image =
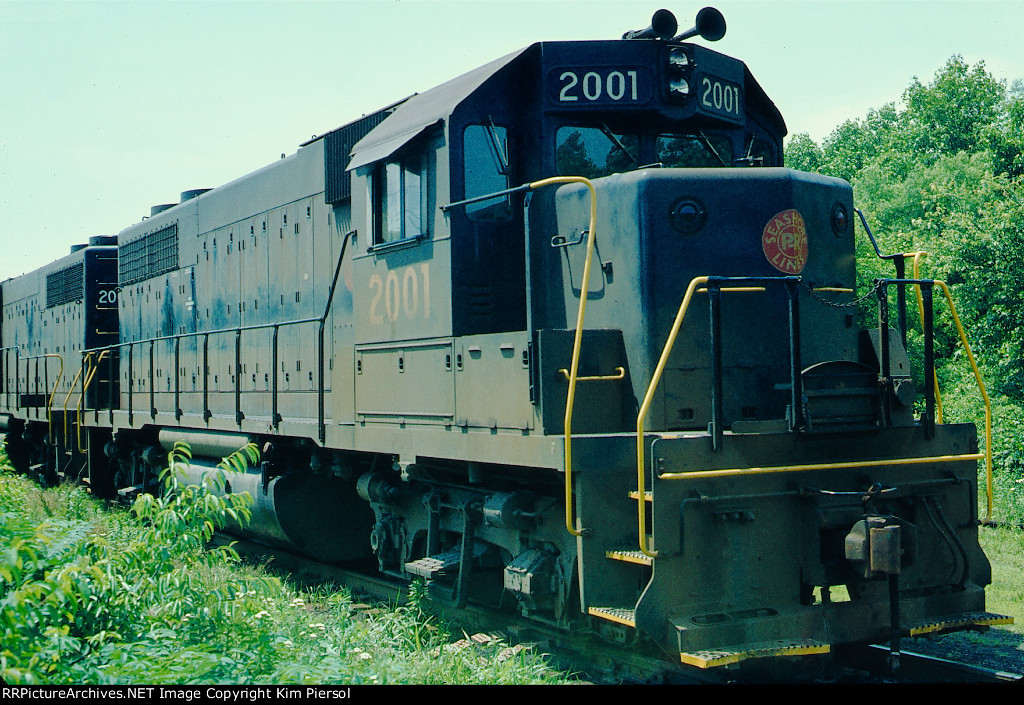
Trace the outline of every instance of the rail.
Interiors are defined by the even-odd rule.
[[[46,402],[47,437],[51,447],[54,447],[53,438],[52,407],[63,375],[64,365],[63,357],[55,353],[44,353],[39,355],[22,357],[20,346],[9,346],[0,349],[3,354],[4,365],[0,365],[0,380],[3,384],[6,401],[6,408],[11,409],[21,407],[23,401],[20,386],[20,364],[23,359],[26,364],[26,386],[29,382],[31,360],[35,360],[36,369],[34,379],[34,396],[45,398]],[[49,383],[48,365],[43,362],[43,395],[39,391],[39,361],[55,357],[60,364],[57,376],[51,391]],[[14,380],[15,392],[14,404],[10,404],[10,386],[6,382],[6,371],[9,366],[6,361],[12,351],[15,355]],[[33,404],[37,409],[40,404]],[[47,389],[50,393],[46,397]]]
[[[896,279],[905,279],[905,261],[907,253],[883,254],[868,224],[864,213],[859,209],[854,208],[859,218],[878,259],[893,261],[896,272]],[[902,288],[898,293],[898,326],[904,347],[907,347],[906,328],[906,305],[904,292]]]
[[[56,381],[47,401],[47,422],[49,427],[48,436],[52,445],[53,433],[52,415],[53,411],[53,401],[58,391],[60,382],[63,377],[63,357],[55,353],[48,353],[36,356],[21,357],[21,350],[19,346],[7,346],[0,349],[0,385],[2,385],[6,408],[11,409],[20,408],[22,404],[20,382],[20,364],[23,359],[26,363],[26,383],[30,374],[29,365],[31,360],[37,360],[37,367],[35,383],[36,393],[38,396],[38,359],[57,358],[61,364]],[[62,411],[64,420],[62,432],[63,447],[68,447],[68,406],[71,397],[75,392],[75,386],[81,378],[88,364],[90,368],[78,402],[78,424],[80,425],[83,398],[89,383],[96,370],[91,367],[91,352],[86,354],[85,360],[70,385],[62,406]],[[14,379],[13,392],[15,400],[11,403],[12,386],[8,381],[4,371],[10,371],[9,355],[15,353]],[[44,364],[44,388],[49,388],[47,368]],[[77,447],[82,451],[80,439]],[[105,352],[99,359],[105,357]]]
[[[993,494],[992,445],[992,420],[991,403],[973,353],[967,340],[966,335],[957,313],[949,290],[944,281],[935,282],[940,285],[947,300],[962,343],[969,360],[985,406],[986,454],[985,452],[986,469],[987,505],[985,523],[992,523]]]
[[[879,330],[889,330],[887,288],[895,285],[900,293],[908,286],[915,286],[919,302],[925,346],[925,408],[921,420],[927,438],[933,437],[935,422],[941,423],[936,411],[938,397],[933,345],[932,288],[938,286],[943,292],[984,401],[986,412],[986,448],[984,453],[867,460],[766,467],[734,468],[658,474],[657,480],[687,480],[745,475],[888,466],[930,464],[984,459],[986,463],[987,493],[988,504],[985,523],[991,522],[992,501],[991,416],[990,402],[982,378],[948,288],[941,280],[914,279],[876,280],[876,291],[879,301]],[[712,419],[709,430],[714,450],[719,449],[721,440],[721,409],[718,400],[721,394],[721,345],[717,331],[720,325],[715,306],[715,291],[748,291],[749,287],[723,287],[722,282],[741,280],[707,276],[694,278],[687,288],[637,416],[637,468],[638,542],[641,552],[654,559],[658,554],[647,544],[646,451],[644,444],[644,421],[694,293],[706,290],[697,287],[707,283],[707,291],[712,294],[711,354],[712,358]],[[795,294],[790,305],[791,386],[792,394],[791,430],[801,430],[805,422],[802,414],[799,351],[799,332]],[[890,374],[888,335],[879,335],[880,380],[889,380]],[[774,280],[784,283],[800,278],[781,277]]]
[[[646,535],[646,481],[644,435],[644,421],[654,397],[654,393],[661,376],[691,300],[698,286],[707,283],[708,277],[703,276],[692,279],[686,290],[655,371],[639,410],[637,418],[637,464],[639,548],[647,557],[656,558],[658,553],[649,547]]]
[[[19,406],[18,401],[20,397],[20,381],[19,377],[20,359],[20,346],[7,346],[5,347],[0,347],[0,378],[0,382],[3,386],[3,392],[5,399],[5,406],[8,410]],[[11,385],[8,384],[7,375],[10,367],[9,356],[13,352],[15,357],[14,372],[14,389],[15,403],[11,404]]]
[[[274,335],[272,380],[272,404],[273,424],[276,428],[280,419],[277,413],[277,377],[278,330],[289,326],[319,322],[319,318],[307,318],[288,321],[183,333],[123,342],[83,351],[83,354],[108,352],[114,360],[113,353],[127,350],[129,390],[127,395],[129,424],[133,424],[135,392],[133,388],[135,357],[135,350],[145,345],[149,346],[150,367],[149,374],[150,379],[149,392],[151,403],[150,417],[154,417],[157,411],[153,405],[154,385],[154,370],[153,357],[154,347],[157,343],[174,342],[176,362],[180,355],[180,344],[183,339],[202,338],[203,374],[203,412],[204,420],[212,417],[209,400],[209,338],[223,335],[235,335],[235,378],[234,387],[236,424],[244,419],[240,404],[241,385],[239,372],[241,353],[240,337],[243,332],[273,329]],[[115,378],[112,374],[107,381],[109,392],[109,407],[112,412],[115,396]],[[175,405],[179,407],[180,393],[180,373],[175,372]]]
[[[102,351],[97,358],[94,365],[89,361],[90,366],[83,383],[78,402],[76,420],[76,445],[79,452],[84,452],[81,437],[81,417],[87,392],[99,368],[100,362],[109,355],[109,351]]]
[[[956,455],[909,457],[902,457],[883,459],[848,461],[841,462],[801,464],[795,465],[716,469],[712,470],[658,474],[658,480],[677,480],[706,479],[744,475],[773,474],[819,470],[827,470],[931,464],[984,459],[984,453],[969,453]]]
[[[913,279],[920,279],[920,262],[923,257],[927,256],[927,252],[917,251],[910,253],[902,253],[902,258],[913,257]],[[942,424],[942,404],[937,375],[937,371],[933,369],[933,383],[935,388],[936,400],[936,422]],[[920,287],[915,287],[915,293],[918,306],[920,319],[923,327],[925,322],[924,303]]]
[[[625,378],[625,368],[617,365],[615,374],[607,375],[579,376],[576,377],[576,381],[610,381],[621,380]],[[559,370],[568,381],[571,378],[569,369],[563,368]]]
[[[48,399],[46,411],[47,417],[48,437],[51,447],[54,447],[53,438],[52,408],[54,398],[56,395],[60,382],[63,376],[64,363],[62,355],[54,353],[46,353],[41,357],[50,358],[57,358],[60,364],[59,371],[52,390]],[[46,367],[44,364],[44,376]]]
[[[960,339],[969,362],[983,402],[985,411],[985,451],[984,455],[986,472],[986,515],[983,523],[992,523],[993,497],[992,420],[991,401],[975,358],[948,287],[944,281],[934,279],[934,284],[941,288]],[[937,423],[942,423],[941,404],[939,395],[937,375],[934,365],[932,365],[932,375],[938,411],[936,417]],[[918,285],[917,294],[923,326],[930,313],[925,307],[925,298],[922,294],[922,289]],[[915,254],[914,269],[916,280],[920,259],[927,253],[919,252]]]
[[[67,422],[68,414],[67,410],[71,395],[74,393],[75,386],[81,378],[86,366],[91,360],[91,353],[83,360],[83,364],[79,366],[79,370],[72,381],[64,401],[62,410],[64,421],[62,430],[63,442],[63,447],[67,449],[68,443]]]

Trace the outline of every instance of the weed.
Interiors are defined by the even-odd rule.
[[[457,649],[446,631],[426,609],[425,584],[413,583],[406,605],[389,609],[357,606],[347,591],[326,584],[300,592],[257,568],[241,563],[232,547],[209,548],[209,538],[228,521],[242,524],[250,518],[247,495],[223,495],[226,470],[238,471],[259,460],[255,447],[245,448],[194,484],[183,471],[192,457],[187,445],[171,449],[162,496],[141,495],[130,510],[107,509],[79,488],[64,487],[42,490],[8,471],[0,474],[0,677],[13,684],[222,683],[279,684],[350,683],[549,683],[564,680],[548,668],[543,657],[522,648],[491,641]]]

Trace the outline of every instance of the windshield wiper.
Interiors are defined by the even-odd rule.
[[[752,155],[755,141],[755,137],[752,135],[747,149],[746,156],[734,160],[734,163],[741,164],[745,164],[748,166],[763,166],[763,156],[755,157]]]
[[[723,167],[729,167],[719,154],[703,131],[699,131],[697,135],[703,146],[709,151],[710,151]]]
[[[626,147],[621,141],[618,136],[614,134],[606,124],[602,121],[600,128],[602,132],[613,144],[617,148],[623,152],[630,160],[634,165],[638,163],[637,159]]]
[[[498,170],[498,174],[504,176],[508,177],[508,157],[499,140],[496,127],[491,116],[488,116],[488,124],[485,126],[492,150],[492,156],[495,160],[495,164]]]

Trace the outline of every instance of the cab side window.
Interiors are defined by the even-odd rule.
[[[509,189],[509,162],[507,129],[492,124],[482,125],[469,125],[464,132],[464,160],[465,198],[470,199]],[[506,195],[466,205],[466,213],[472,221],[505,221],[512,218],[511,199]]]
[[[424,153],[416,153],[377,165],[372,178],[374,238],[372,244],[377,245],[429,235],[429,207],[430,161]]]

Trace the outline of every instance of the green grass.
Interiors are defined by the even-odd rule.
[[[1006,627],[1009,631],[1024,635],[1024,530],[1008,527],[999,528],[982,528],[979,533],[980,542],[992,565],[993,570],[992,583],[986,591],[986,604],[988,611],[1013,616],[1016,624]]]
[[[229,514],[246,515],[245,503],[217,498],[207,487],[181,487],[170,473],[166,479],[172,492],[161,498],[143,496],[130,512],[95,501],[80,487],[64,486],[45,490],[8,470],[0,470],[0,676],[10,684],[228,683],[259,684],[543,684],[572,682],[572,678],[554,671],[541,653],[477,635],[454,634],[424,609],[423,585],[415,583],[404,606],[390,607],[359,605],[346,590],[322,586],[302,590],[240,560],[231,549],[208,549],[211,533]],[[987,590],[989,611],[1014,616],[1016,624],[983,632],[948,635],[932,640],[915,640],[912,649],[928,645],[933,653],[1024,672],[1024,532],[1018,528],[981,528],[980,540],[993,565],[993,583]],[[181,449],[173,457],[176,464],[188,461]]]
[[[990,612],[1014,617],[1014,624],[995,626],[987,630],[952,633],[934,637],[906,640],[904,648],[934,656],[1018,674],[1024,674],[1024,577],[1024,530],[1009,527],[995,528],[986,527],[979,530],[979,540],[990,560],[993,570],[992,584],[986,589],[986,609]]]
[[[130,511],[107,508],[74,486],[45,490],[6,470],[0,472],[0,675],[8,684],[199,684],[333,684],[404,683],[427,684],[542,684],[567,682],[568,678],[553,671],[542,654],[493,640],[457,639],[422,608],[422,590],[414,589],[406,606],[368,610],[343,589],[300,590],[256,567],[243,565],[231,548],[208,549],[208,539],[228,516],[246,516],[247,508],[242,500],[218,498],[209,487],[224,480],[215,476],[204,487],[178,485],[173,472],[164,477],[170,491],[159,499],[143,494]],[[172,465],[188,461],[186,448],[172,452]]]

